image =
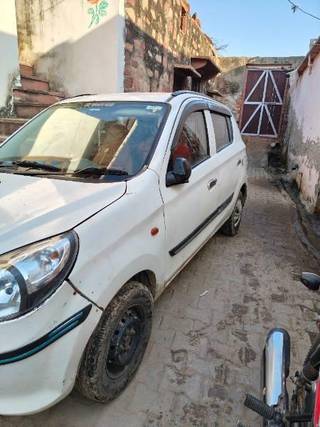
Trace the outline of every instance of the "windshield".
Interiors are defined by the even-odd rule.
[[[95,175],[98,170],[98,177],[107,175],[130,176],[137,174],[148,161],[162,125],[168,108],[167,104],[159,103],[131,102],[78,102],[54,106],[45,111],[0,147],[0,165],[5,166],[15,164],[16,168],[41,169],[42,174],[62,174],[67,175],[80,174]]]

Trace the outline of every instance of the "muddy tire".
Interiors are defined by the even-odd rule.
[[[230,217],[221,229],[221,232],[225,235],[230,236],[234,236],[238,234],[240,227],[242,216],[244,204],[244,198],[241,192],[239,195],[233,211]]]
[[[88,399],[104,403],[116,398],[125,388],[132,379],[142,360],[148,343],[152,327],[153,299],[151,292],[139,282],[130,281],[111,302],[105,311],[95,331],[89,340],[80,365],[76,386],[82,395]]]

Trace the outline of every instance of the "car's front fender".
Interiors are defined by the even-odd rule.
[[[106,307],[124,284],[134,276],[142,271],[148,270],[153,272],[160,287],[163,282],[164,268],[165,229],[163,211],[163,203],[159,191],[157,175],[152,170],[148,170],[128,183],[128,191],[124,196],[106,209],[76,228],[80,241],[79,255],[70,279],[76,288],[100,306]]]

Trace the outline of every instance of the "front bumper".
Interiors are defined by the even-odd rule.
[[[0,415],[23,415],[35,413],[50,407],[70,393],[74,385],[80,360],[86,345],[101,316],[101,311],[73,290],[69,283],[64,283],[45,303],[35,310],[17,319],[0,323]]]

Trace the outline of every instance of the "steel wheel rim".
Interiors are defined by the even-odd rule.
[[[234,222],[234,226],[237,227],[239,226],[241,220],[243,207],[240,199],[238,199],[238,200],[235,207],[234,212],[233,218]]]
[[[133,360],[143,342],[143,333],[145,329],[145,318],[142,310],[137,306],[135,307],[131,307],[124,313],[115,329],[114,329],[107,355],[106,366],[106,373],[112,378],[116,378],[122,375],[125,370],[127,365]]]

